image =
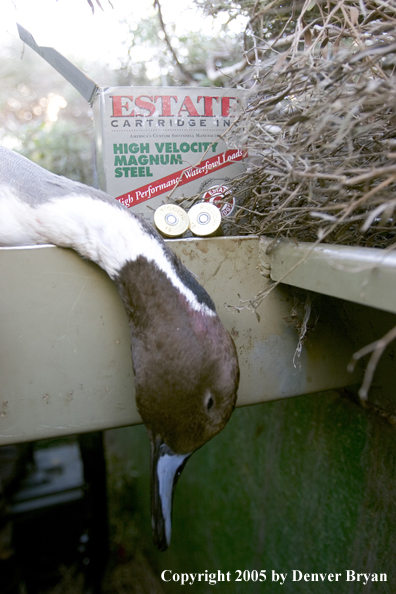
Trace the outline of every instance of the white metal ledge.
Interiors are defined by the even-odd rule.
[[[0,445],[141,423],[135,404],[133,376],[131,362],[129,328],[123,305],[114,285],[105,272],[91,262],[83,261],[74,251],[49,246],[45,247],[0,249]],[[238,406],[338,388],[359,382],[359,370],[352,376],[346,369],[353,350],[341,323],[333,316],[322,315],[315,331],[305,345],[295,367],[293,360],[298,340],[296,331],[289,321],[293,300],[287,287],[279,287],[264,300],[256,314],[246,309],[239,310],[234,307],[265,289],[269,280],[261,276],[259,262],[259,239],[255,237],[239,238],[224,237],[173,241],[170,245],[190,270],[196,274],[214,300],[220,316],[234,338],[238,351],[241,370],[241,380],[238,398]]]
[[[272,240],[267,238],[261,238],[260,247],[263,261],[270,272],[271,279],[293,286],[373,307],[390,312],[396,313],[396,255],[394,251],[366,248],[359,248],[336,245],[320,244],[314,247],[312,243],[301,243],[297,245],[288,241],[280,241],[271,249]]]

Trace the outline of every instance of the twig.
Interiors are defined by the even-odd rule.
[[[352,360],[348,366],[348,371],[353,372],[357,361],[369,353],[372,353],[365,372],[362,385],[359,391],[359,395],[362,400],[367,400],[368,394],[377,365],[385,349],[392,341],[396,339],[396,325],[380,339],[364,347],[353,354]]]

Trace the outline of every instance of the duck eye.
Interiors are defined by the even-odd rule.
[[[206,409],[209,411],[212,407],[214,403],[214,401],[213,397],[209,394],[209,395],[206,399],[205,405],[206,403]]]

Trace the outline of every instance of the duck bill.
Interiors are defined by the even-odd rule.
[[[151,504],[153,539],[155,544],[160,551],[165,551],[170,544],[171,534],[172,502],[174,490],[178,479],[187,461],[191,454],[176,454],[158,437],[151,443]]]

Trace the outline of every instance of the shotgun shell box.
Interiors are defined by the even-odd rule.
[[[18,24],[19,35],[22,40],[55,68],[81,93],[92,106],[95,132],[96,163],[99,187],[125,205],[152,222],[155,209],[168,200],[183,196],[201,195],[201,199],[209,200],[219,188],[218,196],[226,196],[232,202],[228,187],[232,179],[245,171],[244,159],[247,152],[241,148],[228,149],[221,135],[232,125],[244,104],[244,91],[240,89],[183,87],[114,87],[102,88],[53,48],[39,46],[29,32]],[[222,208],[222,215],[227,216],[232,209]]]

